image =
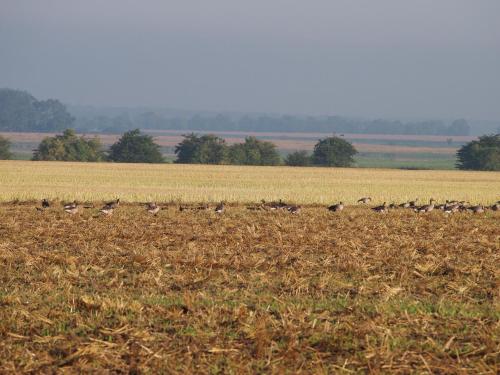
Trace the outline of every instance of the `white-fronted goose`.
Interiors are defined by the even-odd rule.
[[[292,206],[288,206],[287,209],[290,213],[294,214],[298,214],[301,210],[301,206],[297,206],[293,205]]]
[[[110,208],[114,209],[118,207],[120,204],[120,199],[118,198],[114,201],[106,202],[104,206],[105,207],[109,209]]]
[[[71,203],[67,203],[63,205],[64,209],[64,210],[73,209],[77,207],[77,202],[76,200]]]
[[[68,206],[64,208],[64,210],[66,213],[74,215],[74,214],[78,213],[78,206],[76,203],[73,205],[68,205]]]
[[[434,209],[435,205],[435,200],[432,198],[431,197],[430,202],[428,205],[424,205],[417,208],[416,209],[417,212],[430,212]]]
[[[373,211],[380,213],[386,213],[388,208],[386,203],[385,201],[382,205],[378,206],[372,208]]]
[[[153,202],[151,202],[147,204],[146,207],[147,212],[153,215],[155,215],[159,212],[161,208]]]
[[[340,212],[344,209],[344,205],[342,201],[337,204],[332,205],[328,207],[328,210],[334,212]]]
[[[467,209],[473,213],[484,213],[484,207],[481,205],[478,205],[470,207]]]
[[[224,202],[221,202],[216,206],[215,211],[217,213],[223,213],[223,212],[225,208]]]
[[[356,202],[366,204],[370,202],[371,202],[372,198],[370,197],[363,197],[361,198]]]

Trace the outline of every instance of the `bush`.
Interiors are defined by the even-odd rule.
[[[227,152],[227,147],[224,139],[218,137],[212,134],[200,136],[193,133],[187,135],[183,135],[184,140],[175,147],[175,153],[177,157],[176,163],[199,164],[223,164],[226,162]]]
[[[479,140],[475,140],[468,143],[460,148],[457,153],[457,168],[465,170],[475,170],[500,171],[500,134],[495,135],[486,135],[479,138]]]
[[[108,158],[110,161],[127,163],[161,163],[165,161],[160,151],[160,146],[154,142],[153,138],[150,135],[142,134],[138,128],[124,133],[120,139],[111,146]]]
[[[11,144],[9,140],[1,136],[0,137],[0,159],[3,160],[7,160],[12,158],[12,153],[10,152],[10,148]]]
[[[288,166],[309,166],[311,163],[311,156],[305,151],[297,151],[292,153],[288,154],[285,160],[285,164]]]
[[[339,167],[350,167],[354,162],[353,157],[357,152],[351,143],[339,137],[330,137],[321,140],[315,145],[312,160],[313,164],[322,166]]]
[[[71,161],[94,162],[102,161],[104,157],[100,140],[98,138],[88,139],[76,135],[73,129],[66,129],[62,135],[57,135],[54,137],[47,137],[42,140],[34,154],[32,160],[63,161]]]
[[[280,157],[276,149],[276,145],[271,142],[258,140],[256,137],[246,137],[244,143],[235,144],[229,147],[229,160],[230,164],[243,165],[279,165],[281,161]]]

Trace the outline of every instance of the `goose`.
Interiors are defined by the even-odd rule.
[[[443,209],[444,212],[448,214],[458,212],[460,208],[460,206],[457,202],[457,204],[450,205],[450,204]]]
[[[78,206],[75,204],[71,204],[64,208],[64,210],[66,213],[74,215],[75,214],[78,212]]]
[[[415,208],[417,204],[418,200],[418,199],[417,197],[414,201],[410,201],[409,204],[409,208]]]
[[[106,205],[102,208],[101,208],[99,212],[106,216],[111,216],[113,214],[114,208]]]
[[[288,206],[287,209],[290,213],[294,214],[298,214],[301,210],[301,206]]]
[[[491,206],[490,207],[491,210],[496,211],[500,211],[500,203],[496,202],[498,203],[496,203]]]
[[[387,206],[385,201],[382,205],[378,206],[372,208],[373,211],[380,213],[386,213],[387,211]]]
[[[410,202],[405,202],[398,205],[400,206],[398,207],[403,208],[409,208],[410,206]]]
[[[68,210],[73,209],[77,207],[77,202],[76,200],[71,203],[64,204],[64,210]]]
[[[473,206],[468,208],[468,210],[474,213],[484,213],[484,211],[485,211],[483,206],[481,205],[476,205],[478,206]]]
[[[49,203],[48,199],[44,198],[42,201],[42,208],[46,208],[50,207],[50,203]]]
[[[114,201],[106,202],[104,206],[105,207],[114,209],[118,207],[120,204],[120,199],[118,198]]]
[[[398,206],[394,203],[392,203],[387,207],[390,209],[397,209]]]
[[[372,198],[370,197],[363,197],[361,198],[356,202],[366,204],[370,202],[371,202]]]
[[[160,210],[161,208],[153,202],[151,202],[147,204],[146,207],[147,212],[151,214],[156,216],[156,215]]]
[[[219,203],[216,207],[215,210],[216,213],[222,213],[224,211],[225,207],[224,202]]]
[[[285,209],[289,206],[284,202],[282,200],[281,198],[278,202],[272,202],[268,204],[269,209],[274,210],[281,209]]]
[[[328,207],[328,210],[334,212],[340,212],[344,209],[344,205],[342,201],[340,203],[332,205]]]
[[[434,209],[435,205],[435,201],[432,197],[430,200],[430,202],[428,205],[424,205],[419,207],[415,209],[417,213],[418,212],[430,212]]]

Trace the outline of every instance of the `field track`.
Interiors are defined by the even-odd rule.
[[[372,196],[374,203],[397,202],[418,198],[422,202],[434,197],[439,203],[449,199],[466,200],[472,203],[490,204],[500,199],[500,172],[428,171],[418,171],[363,169],[255,167],[163,164],[159,165],[133,164],[5,161],[0,161],[0,201],[53,199],[68,200],[74,199],[94,201],[120,197],[123,201],[136,202],[153,201],[164,202],[214,202],[223,200],[243,203],[282,199],[299,204],[330,204],[341,200],[348,204],[353,204],[362,196]]]
[[[1,203],[0,212],[0,373],[105,373],[225,373],[244,374],[267,373],[471,373],[498,374],[500,370],[499,279],[500,248],[499,213],[489,211],[484,214],[459,213],[446,217],[441,211],[418,215],[403,209],[382,216],[362,207],[348,207],[340,214],[330,213],[323,207],[306,207],[298,216],[283,212],[250,211],[231,204],[222,216],[210,211],[180,211],[173,205],[152,216],[137,204],[121,205],[111,217],[96,217],[96,209],[83,210],[74,216],[66,214],[58,204],[40,213],[33,204]],[[95,176],[128,166],[86,166]],[[49,175],[56,183],[62,178],[41,165],[34,177]],[[75,166],[74,191],[90,188],[76,179],[83,172]],[[174,173],[175,169],[161,167],[162,174]],[[190,171],[200,173],[201,166]]]

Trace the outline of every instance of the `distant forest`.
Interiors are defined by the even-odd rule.
[[[0,89],[0,131],[39,132],[54,132],[73,127],[79,132],[121,133],[135,128],[163,130],[223,131],[273,132],[306,132],[372,134],[440,135],[458,136],[470,134],[470,127],[466,120],[460,119],[448,122],[437,121],[405,122],[379,119],[375,120],[354,119],[337,116],[293,116],[214,114],[181,113],[174,116],[152,111],[132,111],[105,115],[93,110],[74,112],[59,101],[51,99],[39,101],[27,92],[9,89]]]

